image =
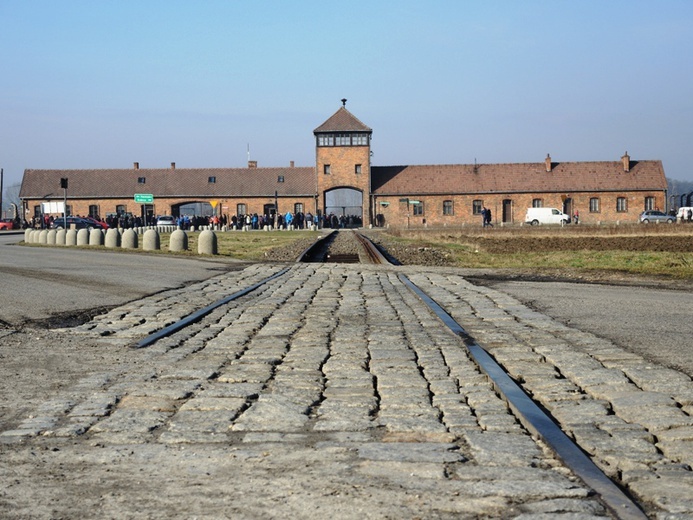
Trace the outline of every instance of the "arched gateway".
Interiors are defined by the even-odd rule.
[[[343,216],[348,218],[353,217],[362,223],[363,209],[363,193],[359,190],[351,188],[337,188],[325,192],[324,199],[325,215],[335,214],[337,217]]]

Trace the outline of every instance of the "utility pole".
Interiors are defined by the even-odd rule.
[[[4,171],[5,170],[0,168],[0,217],[1,219],[4,215],[2,211],[3,207],[3,187]]]

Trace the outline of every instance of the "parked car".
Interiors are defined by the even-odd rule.
[[[528,223],[532,225],[547,224],[567,224],[571,222],[571,217],[556,208],[536,208],[528,208],[526,214],[525,223]]]
[[[69,216],[64,219],[63,217],[57,217],[54,219],[53,226],[54,229],[60,229],[64,228],[71,229],[80,229],[85,228],[90,230],[99,226],[95,225],[93,221],[80,217],[73,216]]]
[[[90,217],[83,217],[83,219],[87,221],[92,223],[92,227],[96,228],[100,228],[104,230],[108,229],[109,227],[105,222],[97,220],[97,219]]]
[[[0,220],[0,230],[11,230],[19,228],[16,224],[15,220],[9,218],[5,218]]]
[[[662,222],[663,223],[673,223],[676,221],[676,217],[672,215],[669,215],[660,211],[652,210],[641,212],[640,217],[640,222],[646,224],[651,222],[656,223]]]
[[[157,226],[176,226],[176,220],[173,216],[167,215],[162,215],[157,218]]]

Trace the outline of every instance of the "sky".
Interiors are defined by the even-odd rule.
[[[6,186],[21,182],[24,169],[131,168],[134,161],[144,168],[166,168],[174,161],[178,168],[246,166],[249,154],[259,167],[315,165],[314,130],[339,109],[343,97],[350,112],[373,130],[373,165],[543,162],[548,153],[554,161],[617,161],[627,151],[633,160],[662,160],[669,179],[693,181],[693,171],[687,158],[693,148],[693,5],[690,0],[524,0],[378,1],[328,2],[324,0],[279,1],[153,0],[0,0],[0,161]]]

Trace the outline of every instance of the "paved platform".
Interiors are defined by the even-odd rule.
[[[572,329],[530,309],[504,293],[470,284],[454,270],[326,264],[295,265],[287,275],[212,313],[202,321],[144,349],[130,349],[139,338],[278,271],[282,267],[260,264],[118,307],[78,328],[53,332],[49,340],[85,353],[85,375],[38,402],[31,412],[0,433],[0,475],[6,484],[0,496],[0,512],[4,518],[101,517],[300,518],[420,518],[537,517],[561,514],[571,518],[609,517],[597,499],[545,446],[526,431],[470,359],[464,347],[396,277],[402,271],[439,303],[543,405],[606,473],[619,479],[651,515],[666,518],[693,517],[693,384],[687,375],[654,365],[594,335]]]

